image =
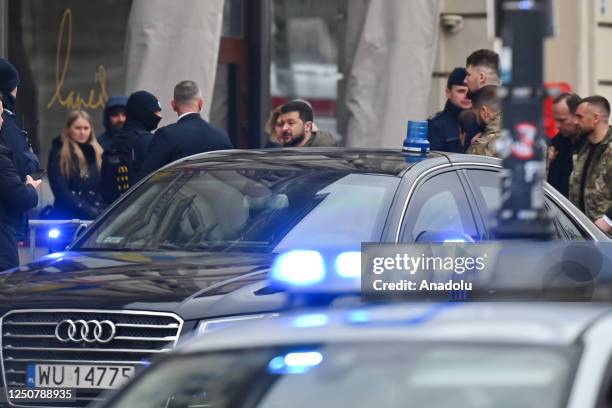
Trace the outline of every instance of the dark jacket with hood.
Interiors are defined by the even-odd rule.
[[[38,202],[38,196],[34,187],[25,184],[18,173],[11,156],[10,150],[5,146],[0,143],[0,270],[18,266],[19,262],[15,230],[14,226],[15,220],[20,218],[23,213],[35,207]]]
[[[97,136],[98,141],[104,150],[108,150],[112,143],[112,141],[116,135],[120,130],[120,128],[116,128],[111,125],[109,117],[110,117],[110,113],[118,109],[126,110],[126,107],[128,98],[125,96],[111,96],[107,102],[103,114],[103,124],[105,128],[105,132]]]
[[[161,118],[154,113],[161,111],[161,106],[155,96],[145,91],[138,91],[129,96],[126,108],[126,122],[113,139],[110,148],[104,152],[102,164],[102,181],[101,192],[105,200],[110,204],[115,200],[136,181],[136,176],[140,171],[148,148],[153,136],[151,132],[157,127]]]
[[[53,216],[56,219],[76,219],[93,220],[102,212],[106,204],[99,192],[100,184],[100,173],[97,167],[95,152],[91,144],[77,144],[86,159],[88,174],[79,171],[79,163],[77,158],[73,155],[72,166],[75,170],[68,179],[60,171],[60,154],[62,147],[61,137],[57,137],[53,140],[48,161],[48,176],[51,188],[55,196]]]

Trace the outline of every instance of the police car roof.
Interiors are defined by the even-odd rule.
[[[391,304],[351,309],[312,311],[285,315],[275,318],[246,321],[219,331],[206,333],[184,344],[176,350],[185,354],[229,349],[310,344],[349,342],[390,341],[488,343],[547,345],[565,346],[575,343],[585,331],[601,317],[606,316],[612,319],[612,308],[602,304],[572,303],[421,303],[417,304]]]
[[[496,159],[479,156],[452,154],[441,152],[432,152],[422,155],[404,153],[398,149],[350,148],[277,148],[273,149],[230,150],[208,152],[187,157],[169,165],[164,169],[190,169],[202,167],[223,169],[236,168],[255,169],[316,170],[332,170],[367,173],[375,173],[400,176],[405,171],[417,163],[437,159],[443,162],[490,162],[501,163]]]

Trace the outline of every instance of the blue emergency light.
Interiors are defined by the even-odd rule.
[[[318,365],[323,361],[323,355],[317,351],[304,351],[300,352],[292,352],[272,358],[268,364],[268,372],[275,374],[302,374],[307,372]]]
[[[329,318],[326,314],[320,313],[310,313],[312,314],[307,314],[299,316],[293,320],[292,325],[297,328],[307,328],[325,326],[329,322]]]
[[[48,231],[48,237],[52,239],[56,239],[60,237],[61,233],[59,229],[55,228],[53,228]]]
[[[310,250],[294,250],[279,255],[275,260],[272,270],[272,280],[282,282],[294,286],[309,286],[320,282],[324,280],[326,273],[325,263],[322,256],[319,252]]]
[[[427,137],[428,131],[428,121],[408,121],[406,138],[403,143],[403,152],[408,153],[412,153],[425,154],[430,151],[430,145]]]
[[[278,255],[272,264],[271,280],[274,285],[284,288],[293,292],[319,292],[334,291],[359,290],[361,279],[361,252],[355,251],[320,252],[313,250],[292,250]]]
[[[361,275],[361,253],[356,251],[350,251],[348,252],[344,252],[338,255],[335,261],[335,270],[338,276],[345,278],[359,278]]]

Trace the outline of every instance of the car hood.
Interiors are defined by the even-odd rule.
[[[264,279],[269,268],[273,255],[235,252],[209,253],[109,252],[65,252],[49,255],[35,262],[0,273],[0,313],[12,309],[37,308],[87,308],[140,309],[176,311],[188,300],[222,296],[234,290]]]

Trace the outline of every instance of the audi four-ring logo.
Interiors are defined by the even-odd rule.
[[[72,320],[68,319],[60,322],[55,329],[55,337],[62,342],[67,342],[106,343],[110,342],[115,336],[116,332],[116,327],[114,323],[108,320],[99,321],[97,320]]]

